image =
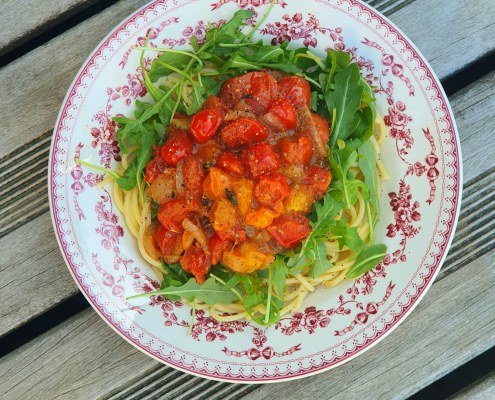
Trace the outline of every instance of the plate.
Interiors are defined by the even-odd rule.
[[[128,342],[163,363],[198,376],[233,382],[271,382],[307,376],[335,367],[361,354],[381,340],[403,321],[421,299],[437,275],[452,239],[459,211],[462,176],[459,140],[451,108],[438,80],[423,57],[414,46],[390,21],[368,6],[355,0],[306,0],[303,8],[298,0],[278,0],[258,36],[274,44],[289,40],[292,46],[307,46],[320,54],[328,47],[348,51],[359,65],[364,76],[375,87],[378,110],[384,118],[388,136],[382,145],[382,159],[391,176],[381,189],[381,218],[375,232],[376,240],[387,245],[389,253],[377,267],[356,281],[347,281],[334,288],[321,288],[307,297],[301,309],[268,329],[246,321],[218,322],[200,310],[188,335],[191,311],[188,306],[159,297],[131,304],[125,301],[126,296],[156,288],[158,283],[152,270],[140,256],[136,244],[112,200],[110,187],[99,188],[97,184],[103,177],[75,164],[74,156],[110,168],[121,159],[115,138],[116,127],[109,117],[119,113],[131,115],[135,99],[147,99],[137,53],[132,48],[143,43],[148,32],[152,43],[160,46],[185,47],[193,35],[202,38],[209,23],[220,24],[240,8],[255,10],[258,17],[267,9],[269,0],[186,0],[164,0],[150,3],[118,25],[93,52],[76,76],[63,103],[52,140],[49,171],[49,190],[51,213],[57,239],[69,269],[82,292],[101,317]]]

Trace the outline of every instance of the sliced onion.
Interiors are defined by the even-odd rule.
[[[207,262],[207,271],[211,267],[210,260],[210,253],[206,236],[201,228],[194,224],[190,219],[187,218],[183,220],[182,225],[185,231],[187,231],[191,233],[197,241],[205,253]]]
[[[322,140],[317,130],[312,117],[311,113],[309,109],[306,105],[299,105],[295,107],[297,112],[299,123],[299,130],[304,130],[308,132],[313,144],[317,157],[325,157],[328,149],[326,145]]]

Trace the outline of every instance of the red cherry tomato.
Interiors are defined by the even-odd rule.
[[[282,130],[291,130],[296,128],[297,124],[297,114],[295,109],[293,105],[287,100],[281,98],[272,103],[270,106],[268,113],[274,116],[280,123],[284,128]]]
[[[277,207],[290,193],[290,189],[287,180],[284,175],[277,173],[273,173],[261,177],[255,186],[254,193],[255,197],[258,202],[273,208]]]
[[[246,229],[242,226],[237,225],[225,231],[221,232],[216,232],[216,233],[222,240],[237,244],[240,244],[246,242],[247,238],[247,234]]]
[[[203,104],[202,108],[205,110],[208,109],[220,109],[220,111],[223,107],[222,103],[219,97],[212,95],[208,97]]]
[[[173,134],[167,141],[161,150],[161,157],[163,161],[172,166],[176,166],[178,162],[190,155],[192,155],[193,143],[186,132],[188,131],[180,130],[173,133]]]
[[[191,127],[191,134],[197,143],[205,143],[213,137],[222,123],[224,118],[221,110],[217,109],[206,109],[195,114],[192,120]]]
[[[245,176],[245,169],[241,158],[230,152],[226,152],[221,154],[219,158],[217,159],[216,166],[222,169],[227,172],[240,176]]]
[[[292,76],[281,79],[278,83],[279,96],[290,101],[294,105],[305,105],[309,107],[311,98],[311,91],[309,83],[303,78],[298,76]]]
[[[306,166],[311,160],[313,153],[313,146],[311,140],[305,136],[301,136],[301,137],[294,141],[288,138],[281,139],[278,143],[278,148],[280,157],[283,162],[292,165],[299,165]]]
[[[243,153],[244,161],[251,176],[251,177],[256,178],[266,173],[276,170],[279,166],[277,156],[272,146],[266,143],[258,143],[260,144],[253,145],[244,150]]]
[[[230,148],[237,148],[247,144],[260,142],[267,138],[269,134],[269,130],[256,120],[249,118],[241,118],[226,126],[222,131],[221,135],[224,143]]]
[[[312,166],[307,169],[306,174],[306,178],[302,182],[302,184],[308,187],[312,190],[314,196],[317,200],[321,198],[326,192],[330,184],[332,175],[328,170],[316,166]]]
[[[196,198],[200,198],[202,194],[203,188],[203,182],[206,176],[206,172],[203,167],[203,164],[199,158],[194,156],[191,156],[185,159],[183,167],[183,181],[185,188],[186,194]]]
[[[145,174],[145,181],[149,183],[152,183],[161,172],[163,172],[167,165],[166,164],[160,157],[155,157],[147,164]]]
[[[207,257],[203,249],[199,247],[195,246],[191,246],[180,259],[180,263],[182,268],[185,272],[190,273],[195,277],[198,283],[204,283],[206,279],[206,276],[209,270],[209,264],[207,261]]]
[[[158,212],[158,219],[163,226],[169,231],[176,233],[182,232],[182,223],[184,219],[190,217],[193,211],[197,211],[201,208],[198,200],[187,200],[179,198],[174,199],[162,204]]]
[[[255,113],[260,114],[264,113],[270,104],[277,96],[277,82],[273,77],[266,73],[262,72],[251,72],[238,77],[230,79],[222,86],[220,94],[220,99],[227,108],[233,108],[240,100],[244,98],[247,104],[252,108]]]
[[[214,164],[219,156],[221,155],[222,151],[222,146],[215,140],[210,140],[210,141],[200,146],[199,147],[196,154],[203,162],[208,162]]]
[[[269,233],[279,244],[285,248],[293,248],[300,244],[311,232],[311,227],[308,220],[305,216],[298,214],[290,214],[286,215],[283,215],[276,219],[267,229]]]
[[[177,246],[177,241],[180,240],[180,236],[176,233],[172,232],[168,230],[163,226],[159,225],[156,229],[153,234],[153,238],[156,244],[160,249],[162,256],[168,256],[173,254]]]
[[[312,113],[312,118],[315,125],[317,131],[323,143],[328,143],[330,132],[328,121],[316,114]]]
[[[209,247],[211,259],[211,265],[214,265],[220,262],[222,258],[225,251],[232,247],[232,243],[228,240],[224,240],[219,236],[215,233],[209,240]]]

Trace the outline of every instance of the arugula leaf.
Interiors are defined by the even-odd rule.
[[[286,284],[286,277],[288,269],[287,268],[287,264],[285,260],[285,257],[281,255],[277,255],[274,262],[271,266],[273,270],[272,282],[274,290],[280,298],[284,297],[285,288]]]
[[[356,259],[354,264],[351,268],[346,274],[346,278],[351,279],[355,279],[374,268],[383,259],[386,254],[387,249],[385,245],[381,244],[377,244],[372,246],[367,247],[362,250]]]
[[[214,278],[208,278],[203,284],[199,284],[192,278],[181,286],[170,286],[154,291],[133,296],[126,298],[129,300],[139,298],[148,297],[152,295],[162,295],[170,299],[184,298],[191,302],[197,299],[209,305],[213,305],[217,303],[224,304],[229,304],[237,300],[237,296],[230,290],[225,289],[224,285],[217,283]]]
[[[330,227],[330,231],[334,237],[336,237],[339,244],[340,251],[345,246],[356,252],[359,252],[363,248],[364,244],[359,235],[356,227],[351,227],[343,217],[341,220],[335,221],[332,227]]]
[[[149,72],[150,79],[154,82],[158,81],[162,77],[175,71],[166,65],[168,65],[180,70],[184,69],[187,65],[191,58],[189,55],[173,52],[169,52],[167,51],[162,54],[152,62],[151,68]]]
[[[334,91],[325,93],[324,98],[327,104],[328,110],[336,109],[336,119],[334,123],[334,128],[330,140],[330,148],[334,147],[338,139],[345,140],[354,132],[359,123],[359,118],[357,114],[360,108],[362,95],[364,88],[360,83],[361,77],[357,64],[353,63],[347,66],[344,70],[335,76],[335,87]]]
[[[174,286],[178,287],[183,285],[192,277],[185,272],[182,268],[179,263],[171,264],[169,265],[163,262],[162,267],[165,273],[163,279],[161,283],[160,289],[164,289],[170,286]],[[179,298],[177,295],[177,301]]]
[[[358,150],[359,157],[358,160],[358,165],[360,169],[364,176],[364,181],[369,191],[369,197],[370,201],[374,208],[375,212],[379,211],[377,187],[378,179],[376,169],[376,161],[375,154],[372,143],[370,141],[366,141]]]
[[[315,278],[319,276],[325,272],[333,266],[328,260],[328,256],[325,244],[323,241],[319,242],[308,250],[308,257],[311,261],[311,267],[310,265],[309,275],[311,278]]]

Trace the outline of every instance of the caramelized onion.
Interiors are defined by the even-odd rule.
[[[322,140],[317,130],[310,111],[306,105],[297,105],[296,109],[298,117],[298,129],[304,131],[309,134],[309,136],[312,141],[316,155],[321,158],[326,156],[328,149],[326,145]]]
[[[183,220],[182,225],[185,231],[190,232],[194,237],[201,247],[206,254],[207,266],[207,271],[211,267],[210,262],[210,253],[208,245],[208,241],[202,229],[193,223],[190,219],[187,218]]]

